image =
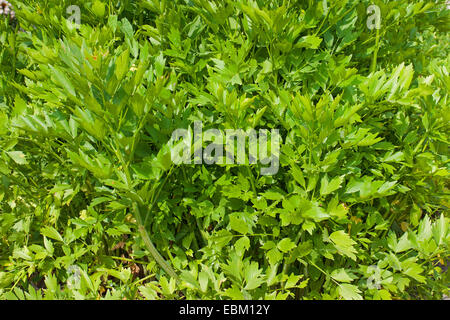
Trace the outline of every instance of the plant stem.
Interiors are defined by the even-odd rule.
[[[170,276],[178,281],[179,280],[178,276],[171,266],[167,263],[158,251],[152,242],[143,224],[142,219],[138,205],[135,203],[133,203],[133,208],[139,231],[141,235],[148,250],[155,260],[166,273]]]
[[[12,72],[13,72],[12,78],[13,82],[15,81],[16,71],[16,64],[17,56],[16,45],[16,41],[17,33],[19,29],[19,24],[17,21],[17,24],[13,34],[12,46],[13,52],[13,59],[12,64],[13,68]]]
[[[249,178],[250,176],[250,181],[252,189],[253,192],[255,197],[257,196],[256,183],[255,178],[249,166],[246,166],[246,170],[248,174]]]
[[[173,163],[168,173],[164,179],[162,183],[158,184],[155,188],[159,188],[155,196],[154,190],[152,193],[150,201],[150,206],[148,211],[151,211],[153,208],[156,202],[159,197],[160,193],[164,187],[168,178],[171,174],[174,166],[173,167]],[[148,214],[145,218],[143,225],[145,226],[147,222],[148,216]]]
[[[377,59],[378,52],[379,48],[380,32],[378,28],[377,27],[376,36],[376,40],[375,49],[373,55],[372,63],[371,65],[370,72],[373,73],[376,71]]]
[[[335,284],[339,285],[339,283],[334,279],[325,271],[321,268],[319,267],[313,262],[308,259],[306,259],[308,263],[315,267],[316,268],[326,276],[330,278],[334,283],[335,281]]]

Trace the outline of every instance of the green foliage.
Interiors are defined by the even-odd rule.
[[[12,1],[18,19],[13,22],[0,15],[0,298],[12,299],[440,299],[448,290],[448,272],[443,270],[449,255],[449,113],[450,64],[448,28],[449,12],[442,1],[372,1],[381,8],[382,28],[371,30],[367,27],[369,1],[333,0],[323,7],[323,1],[195,0],[154,1],[23,1]],[[260,175],[260,165],[173,165],[169,140],[175,129],[192,127],[193,121],[202,121],[205,128],[232,129],[279,128],[282,138],[279,172],[272,176]],[[79,4],[81,25],[70,23],[67,7]]]

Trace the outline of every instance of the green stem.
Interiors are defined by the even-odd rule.
[[[377,28],[376,35],[376,40],[375,49],[373,55],[372,63],[371,65],[370,72],[373,73],[376,71],[377,59],[377,58],[379,47],[380,33],[380,29]]]
[[[179,280],[178,276],[172,267],[168,264],[157,250],[150,238],[143,224],[141,215],[137,204],[133,202],[133,207],[139,231],[148,250],[155,260],[159,265],[168,275],[177,280]]]
[[[172,165],[171,168],[170,168],[168,173],[162,183],[161,183],[154,188],[159,188],[155,196],[154,190],[153,193],[152,191],[150,202],[151,200],[151,203],[148,211],[150,212],[153,208],[161,192],[165,185],[168,178],[171,174],[174,167],[172,163]],[[147,222],[148,216],[148,214],[145,218],[144,223],[143,225],[145,226]]]
[[[133,286],[137,285],[137,284],[145,281],[155,276],[155,274],[151,274],[143,278],[139,279],[133,283]]]
[[[206,246],[208,243],[207,235],[205,233],[205,231],[204,231],[200,221],[199,218],[197,218],[195,217],[196,222],[198,230],[199,230],[201,236],[201,240],[202,240],[204,246]]]
[[[133,211],[139,231],[147,248],[154,259],[165,272],[170,276],[174,278],[178,281],[178,277],[176,273],[170,265],[168,264],[157,250],[150,238],[144,225],[137,201],[133,201]],[[127,180],[127,184],[129,187],[131,180],[131,176],[126,162],[123,158],[119,150],[120,149],[115,149],[117,156],[123,167]],[[139,200],[140,204],[143,204],[142,200]],[[172,167],[169,173],[170,174]]]
[[[325,271],[321,268],[319,267],[314,263],[308,259],[307,258],[307,262],[316,268],[326,276],[330,278],[334,283],[335,281],[335,284],[339,285],[339,283],[334,279]]]
[[[114,256],[111,256],[111,258],[115,260],[119,260],[123,261],[130,262],[137,264],[141,264],[144,265],[148,263],[149,262],[135,260],[127,258]]]
[[[250,168],[250,167],[247,166],[246,168],[249,178],[250,176],[250,181],[253,193],[254,193],[255,197],[257,196],[256,183],[255,178]]]
[[[12,64],[13,68],[13,73],[12,78],[13,82],[15,81],[16,71],[16,62],[17,58],[16,43],[16,39],[17,33],[19,29],[19,24],[17,21],[17,24],[13,34],[13,39],[12,43],[13,51],[13,60]]]

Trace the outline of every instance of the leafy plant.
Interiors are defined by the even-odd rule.
[[[448,291],[448,273],[445,267],[449,254],[448,182],[449,84],[448,11],[442,1],[354,1],[346,0],[324,1],[194,0],[160,1],[29,1],[13,1],[16,21],[0,17],[0,296],[4,299],[439,299]],[[178,128],[192,128],[194,121],[201,121],[205,129],[279,129],[282,137],[279,172],[271,176],[260,175],[261,164],[233,165],[175,165],[171,160],[171,135]],[[367,28],[368,7],[374,4],[381,8],[381,28]],[[74,6],[80,8],[79,26],[70,19]]]

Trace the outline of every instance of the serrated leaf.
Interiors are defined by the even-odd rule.
[[[268,258],[270,265],[274,265],[281,261],[283,257],[283,255],[277,248],[273,248],[267,252],[266,257]]]
[[[61,242],[65,242],[64,241],[62,237],[58,231],[52,227],[48,226],[45,227],[41,229],[41,234],[55,240],[57,240]]]
[[[248,237],[244,236],[236,241],[235,246],[234,244],[237,253],[240,257],[241,256],[244,254],[245,250],[249,249],[250,245],[250,241]]]
[[[339,284],[339,294],[346,300],[363,300],[363,297],[360,295],[361,291],[359,290],[357,286],[349,284]]]
[[[230,216],[230,224],[231,229],[239,233],[243,234],[247,234],[249,231],[249,229],[247,225],[244,221],[240,219],[235,216]]]
[[[340,254],[347,256],[356,261],[356,258],[355,253],[357,252],[354,246],[356,244],[345,231],[341,230],[339,231],[333,232],[329,237],[329,238],[332,242]]]
[[[63,87],[70,95],[75,96],[76,96],[76,93],[74,88],[72,84],[66,76],[66,75],[57,69],[50,65],[49,67],[52,71],[52,73],[55,78],[57,83]]]
[[[296,247],[296,245],[292,240],[288,238],[284,238],[280,242],[279,241],[277,246],[279,250],[285,253],[289,252],[290,251]]]
[[[353,280],[343,268],[333,270],[330,276],[337,281],[342,282],[352,282]]]
[[[324,176],[321,181],[321,184],[320,193],[323,197],[323,195],[327,195],[339,189],[343,181],[343,176],[333,178],[330,182],[327,178],[328,177]]]
[[[295,46],[295,47],[299,48],[303,48],[316,49],[318,48],[322,41],[322,39],[316,36],[309,35],[301,38]]]
[[[296,275],[292,273],[288,278],[285,284],[285,289],[293,288],[297,285],[298,281],[303,277],[299,275]]]
[[[262,270],[258,268],[258,263],[256,262],[252,262],[245,270],[244,274],[245,274],[246,285],[245,285],[244,289],[247,290],[253,290],[257,288],[263,283],[264,283],[264,277],[262,274]]]

